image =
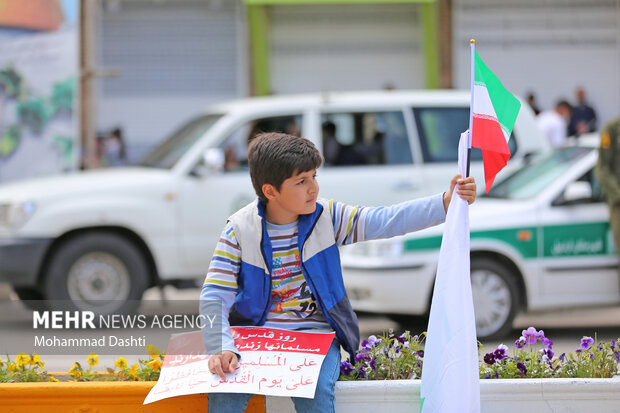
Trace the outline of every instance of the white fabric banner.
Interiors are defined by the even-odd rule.
[[[468,203],[454,193],[449,206],[445,223],[432,302],[426,343],[421,386],[421,413],[480,413],[480,398],[477,341],[470,275],[470,245]],[[461,134],[459,146],[459,173],[464,177],[466,173],[468,131]]]

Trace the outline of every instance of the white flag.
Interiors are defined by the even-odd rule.
[[[421,413],[480,413],[480,398],[477,341],[470,275],[470,247],[468,203],[454,193],[448,209],[440,252],[437,273],[432,301],[425,349],[421,388]],[[459,146],[459,173],[464,177],[466,172],[468,131],[461,134]]]

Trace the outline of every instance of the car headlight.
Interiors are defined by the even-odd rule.
[[[10,203],[0,203],[0,226],[15,228],[19,227],[25,223],[33,214],[36,208],[34,202],[30,201],[24,201],[26,202]]]
[[[362,242],[351,246],[351,250],[348,250],[350,255],[370,257],[393,258],[400,257],[404,251],[404,246],[402,241],[394,240],[388,241],[374,241]]]

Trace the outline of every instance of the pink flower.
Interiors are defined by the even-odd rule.
[[[538,332],[534,327],[530,327],[526,330],[522,330],[522,336],[525,337],[527,345],[528,344],[535,344],[542,333],[542,335],[544,335],[544,331]]]

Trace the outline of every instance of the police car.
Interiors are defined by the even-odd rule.
[[[480,196],[470,209],[471,257],[471,277],[478,337],[490,339],[502,337],[509,332],[516,313],[565,307],[620,304],[618,260],[608,220],[609,212],[593,170],[597,159],[596,138],[581,138],[579,143],[543,155],[496,184],[487,196]],[[354,310],[386,314],[398,321],[406,320],[409,315],[425,315],[429,310],[443,229],[443,225],[392,239],[361,243],[342,249],[342,260],[345,282]]]

